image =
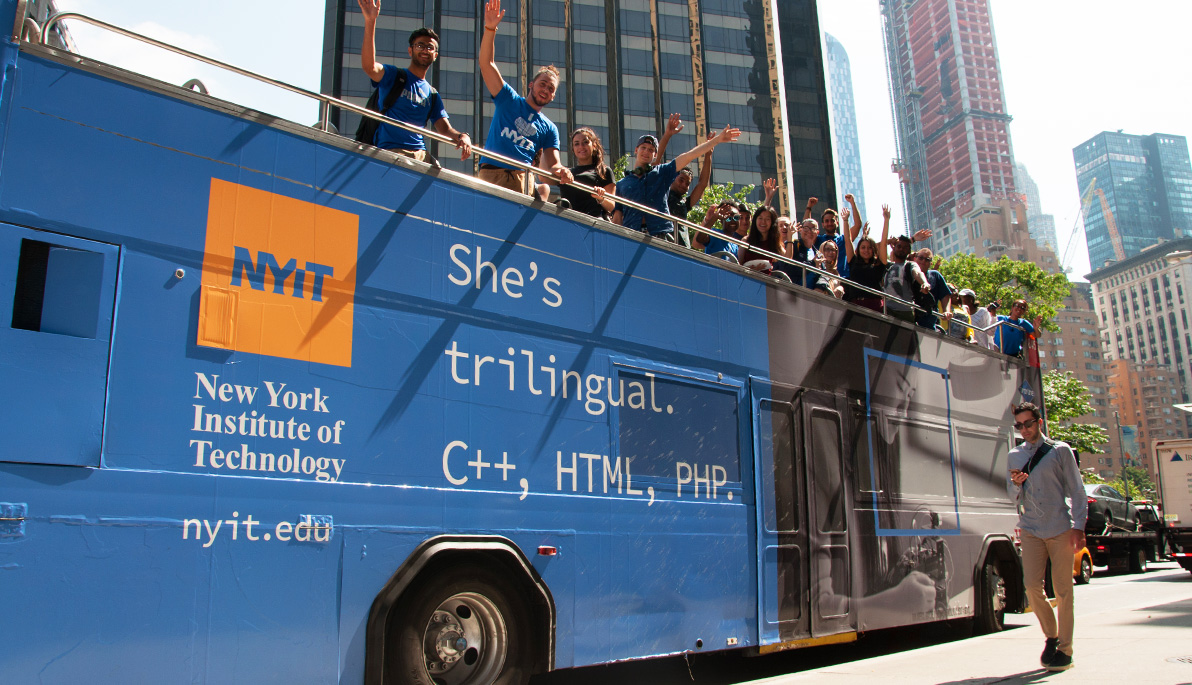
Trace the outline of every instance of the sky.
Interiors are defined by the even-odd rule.
[[[1187,31],[1192,24],[1192,3],[1185,0],[1079,0],[990,0],[1008,114],[1012,115],[1011,136],[1015,161],[1025,165],[1039,187],[1043,212],[1054,214],[1061,258],[1079,220],[1079,200],[1071,149],[1101,131],[1121,129],[1132,134],[1167,133],[1192,137],[1192,52]],[[56,0],[60,10],[79,12],[308,90],[319,91],[325,0],[168,2],[141,0]],[[900,211],[900,188],[889,167],[895,151],[878,0],[819,0],[821,28],[836,37],[849,53],[858,120],[867,207],[861,208],[866,217],[879,217],[883,202]],[[318,119],[317,106],[310,100],[75,22],[68,25],[82,54],[178,84],[196,77],[203,81],[212,95],[299,122],[313,124]],[[1081,281],[1090,268],[1082,234],[1077,233],[1069,277]]]

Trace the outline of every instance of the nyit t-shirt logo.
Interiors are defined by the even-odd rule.
[[[312,203],[212,178],[202,278],[197,337],[198,345],[341,366],[351,366],[353,312],[358,236],[358,216]]]

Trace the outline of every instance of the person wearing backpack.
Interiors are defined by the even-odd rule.
[[[453,140],[463,160],[470,156],[472,145],[468,134],[455,130],[451,125],[441,97],[425,78],[428,70],[438,56],[439,36],[430,28],[420,28],[409,36],[410,63],[405,69],[376,62],[375,30],[380,8],[380,0],[357,0],[365,19],[361,54],[361,67],[373,83],[374,89],[366,107],[398,121],[425,127],[431,121],[437,131]],[[382,124],[376,120],[363,117],[355,139],[421,162],[426,160],[427,152],[423,135],[389,124]]]
[[[1074,623],[1073,576],[1074,554],[1085,545],[1084,529],[1087,521],[1088,503],[1078,464],[1069,445],[1043,435],[1040,410],[1032,403],[1026,402],[1013,407],[1015,426],[1024,441],[1008,453],[1007,493],[1018,505],[1024,587],[1031,608],[1046,638],[1040,664],[1049,671],[1063,671],[1072,667]],[[1058,622],[1044,591],[1044,574],[1049,558],[1052,566],[1052,584],[1058,604]]]
[[[908,260],[912,247],[911,239],[904,235],[895,238],[892,243],[889,265],[883,277],[882,290],[893,297],[886,299],[886,312],[892,316],[910,323],[915,323],[915,314],[910,306],[892,298],[897,298],[906,302],[915,302],[917,292],[930,297],[930,286],[924,273],[915,262]]]

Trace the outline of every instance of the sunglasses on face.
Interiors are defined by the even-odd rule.
[[[1012,425],[1016,430],[1021,430],[1025,428],[1030,428],[1038,423],[1038,419],[1032,419],[1022,422],[1016,422]]]

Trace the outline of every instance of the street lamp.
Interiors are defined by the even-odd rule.
[[[1131,500],[1130,493],[1130,489],[1129,480],[1125,471],[1126,465],[1124,437],[1120,422],[1119,411],[1114,411],[1115,422],[1119,438],[1119,451],[1122,464],[1122,482],[1126,491],[1125,495],[1127,500]]]

